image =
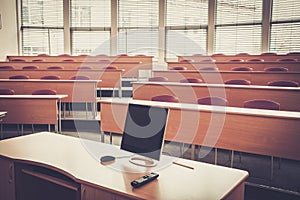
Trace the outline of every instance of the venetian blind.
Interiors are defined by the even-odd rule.
[[[262,0],[217,0],[216,9],[216,23],[215,46],[215,53],[235,54],[237,53],[246,52],[252,54],[259,54],[261,47],[261,34],[262,12]]]
[[[286,1],[278,0],[273,0],[272,16],[271,23],[270,51],[273,51],[279,53],[286,53],[296,51],[300,51],[300,38],[299,34],[300,30],[300,1],[296,0],[284,0]]]

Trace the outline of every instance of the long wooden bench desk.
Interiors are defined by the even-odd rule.
[[[229,168],[188,160],[165,156],[163,156],[157,167],[149,168],[133,166],[128,160],[128,158],[118,159],[111,165],[101,165],[98,158],[103,155],[127,155],[130,153],[121,150],[115,146],[97,142],[51,133],[43,132],[0,141],[0,199],[11,200],[18,200],[20,196],[26,195],[26,197],[42,197],[38,199],[91,200],[99,199],[112,200],[141,200],[145,199],[158,200],[175,200],[182,199],[197,200],[201,199],[210,200],[244,200],[244,195],[245,181],[248,176],[248,172],[236,169]],[[135,189],[131,187],[130,182],[144,175],[149,174],[150,171],[159,173],[158,179],[153,181],[142,187]],[[192,169],[172,164],[173,161],[193,167]],[[114,167],[118,165],[119,169]],[[136,170],[134,174],[132,169]]]
[[[270,81],[281,80],[288,80],[293,81],[300,82],[300,72],[272,72],[254,71],[248,72],[250,71],[208,71],[186,70],[164,70],[158,71],[153,71],[153,76],[162,76],[168,78],[168,81],[174,82],[178,82],[182,79],[191,78],[196,78],[201,79],[204,83],[219,84],[225,83],[224,81],[232,79],[245,79],[251,82],[252,85],[262,85],[266,86]]]
[[[139,100],[117,99],[100,100],[101,106],[101,130],[106,132],[123,133],[127,109],[129,103],[169,108],[169,116],[166,129],[166,134],[165,139],[169,141],[180,142],[191,144],[207,146],[231,150],[284,158],[295,160],[300,160],[300,145],[299,147],[300,136],[299,132],[300,128],[300,113],[296,112],[255,109],[215,106],[161,102]]]
[[[69,96],[61,94],[62,95],[0,95],[0,110],[6,110],[8,114],[3,119],[2,123],[5,124],[54,124],[56,128],[54,129],[60,133],[61,133],[61,100]]]
[[[90,80],[99,80],[97,87],[102,89],[103,88],[117,88],[121,94],[122,87],[121,86],[121,82],[122,70],[3,70],[1,71],[0,72],[0,79],[7,79],[12,76],[20,75],[24,75],[29,76],[30,79],[39,79],[44,76],[59,76],[61,80],[70,80],[71,77],[76,76],[86,76],[90,78]]]
[[[140,55],[136,56],[108,56],[104,55],[92,56],[86,55],[80,56],[81,55],[77,56],[7,56],[7,61],[11,61],[15,59],[21,59],[26,61],[27,62],[31,62],[38,59],[41,59],[47,62],[61,62],[64,60],[68,60],[70,59],[75,61],[76,62],[93,62],[101,60],[109,60],[112,62],[138,62],[146,64],[148,63],[148,64],[152,63],[153,57],[153,56]]]
[[[193,60],[197,62],[200,61],[209,59],[213,59],[219,62],[224,62],[229,61],[235,59],[241,59],[247,61],[245,60],[256,59],[262,59],[265,61],[276,61],[282,59],[293,59],[300,60],[300,54],[293,55],[279,54],[277,55],[215,55],[205,56],[207,55],[199,56],[178,56],[178,61],[185,60]]]
[[[228,106],[237,107],[243,107],[244,101],[255,99],[267,99],[275,101],[280,103],[280,109],[287,111],[300,111],[300,107],[298,104],[300,101],[300,88],[290,87],[261,86],[235,85],[213,84],[203,84],[187,83],[165,82],[132,82],[133,90],[133,99],[142,100],[151,100],[152,96],[162,95],[166,94],[178,97],[179,101],[182,103],[197,103],[197,99],[209,96],[217,96],[225,98],[228,100]]]
[[[141,64],[138,62],[111,62],[113,63],[107,62],[0,62],[0,66],[11,66],[18,70],[20,70],[24,67],[29,66],[36,66],[41,70],[47,70],[48,67],[56,66],[60,66],[61,67],[65,70],[78,70],[78,68],[83,67],[89,67],[93,69],[94,70],[102,70],[106,67],[110,66],[115,67],[120,70],[122,70],[122,76],[126,77],[130,77],[133,74],[138,74],[139,67],[137,67]]]
[[[274,67],[282,67],[286,68],[290,71],[300,71],[300,62],[181,62],[168,62],[167,64],[169,69],[173,67],[179,66],[183,66],[187,68],[189,70],[197,70],[202,67],[216,67],[220,70],[232,70],[232,68],[237,67],[249,67],[253,68],[253,71],[264,71],[265,68]]]
[[[96,105],[97,98],[96,93],[98,81],[96,80],[48,80],[30,79],[26,80],[22,79],[0,79],[0,88],[7,89],[13,89],[15,92],[15,94],[24,95],[32,94],[32,92],[36,90],[47,89],[55,90],[57,94],[64,94],[68,95],[67,97],[62,99],[62,102],[68,102],[87,103],[89,102],[93,104],[92,109],[92,113],[93,117],[97,116],[97,112]]]

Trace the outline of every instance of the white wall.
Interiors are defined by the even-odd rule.
[[[0,0],[0,11],[1,17],[2,29],[0,29],[0,61],[2,61],[6,60],[6,56],[9,55],[18,55],[18,51],[17,32],[17,26],[16,5],[16,0]]]

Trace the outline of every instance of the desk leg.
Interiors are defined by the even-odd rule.
[[[58,102],[58,104],[58,133],[61,133],[61,110],[62,104],[60,99]],[[57,129],[56,127],[55,129],[56,129]],[[56,132],[57,130],[55,130]]]

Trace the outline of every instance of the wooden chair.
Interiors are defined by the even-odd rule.
[[[225,84],[236,85],[251,85],[251,82],[245,79],[229,79],[231,80],[227,80],[223,83]]]
[[[274,101],[265,99],[255,99],[253,100],[245,101],[244,103],[244,107],[247,108],[263,109],[274,110],[280,110],[280,104]],[[274,158],[275,157],[271,156],[271,174],[270,178],[272,181],[273,177],[273,166]],[[240,161],[241,163],[241,159],[240,157]]]
[[[14,95],[15,93],[15,91],[11,89],[0,89],[0,95]]]
[[[156,101],[167,102],[179,103],[179,99],[177,97],[169,95],[161,95],[157,96],[153,96],[151,99],[152,101]]]
[[[48,89],[43,89],[39,90],[36,90],[32,92],[32,95],[55,95],[58,93],[54,90]]]
[[[148,81],[157,82],[167,82],[168,80],[168,78],[166,77],[152,77],[148,78]]]
[[[229,62],[244,62],[244,60],[242,59],[233,59],[229,60]]]
[[[46,69],[50,70],[63,70],[63,67],[61,66],[51,66]]]
[[[253,71],[253,68],[249,67],[245,67],[247,66],[243,67],[235,67],[230,70],[234,71]]]
[[[76,69],[81,70],[91,70],[93,68],[89,66],[81,66]]]
[[[262,53],[259,55],[264,56],[276,56],[277,54],[273,52],[264,52],[266,53]]]
[[[60,76],[50,75],[46,75],[48,76],[43,76],[39,79],[46,80],[60,80]]]
[[[214,96],[212,96],[207,97],[203,97],[198,99],[197,102],[198,104],[205,105],[221,106],[227,106],[228,102],[227,99],[220,97]]]
[[[32,62],[44,62],[46,60],[42,59],[33,59]]]
[[[297,60],[298,59],[290,58],[282,58],[284,59],[279,59],[276,61],[281,62],[296,62]]]
[[[38,54],[37,56],[43,57],[44,56],[51,56],[48,54]]]
[[[207,66],[209,67],[201,67],[200,66],[199,71],[218,71],[218,68],[217,67],[213,67]]]
[[[66,59],[62,60],[62,62],[74,62],[76,60],[70,59]]]
[[[255,58],[253,59],[249,59],[245,61],[247,62],[264,62],[264,59]]]
[[[288,71],[288,68],[282,67],[267,67],[269,68],[265,68],[264,71],[269,72],[267,71],[272,71],[275,72],[273,71],[280,72],[284,72]]]
[[[26,62],[26,60],[19,58],[15,58],[17,59],[12,59],[9,61],[16,62]]]
[[[255,99],[246,101],[243,103],[245,109],[246,108],[252,108],[261,109],[276,110],[280,110],[280,104],[274,101],[265,99]]]
[[[10,76],[9,79],[29,79],[29,76],[23,75],[16,75],[14,76]]]
[[[276,80],[278,81],[274,81],[268,82],[268,86],[273,86],[288,87],[299,87],[299,83],[294,81],[284,80]]]
[[[170,68],[170,70],[187,70],[187,68],[183,66],[177,66]]]
[[[0,70],[14,70],[14,67],[12,66],[0,66]]]
[[[25,66],[21,68],[24,70],[37,70],[40,68],[36,66]]]
[[[183,63],[187,63],[194,62],[194,60],[190,59],[184,59],[178,62]]]
[[[82,76],[78,75],[80,76],[74,76],[70,77],[70,80],[90,80],[90,77],[86,76]]]
[[[101,69],[106,70],[117,70],[118,68],[114,66],[104,66],[106,67],[102,67]]]
[[[181,79],[180,82],[183,83],[200,83],[204,82],[200,79],[196,78],[188,78],[184,79]]]

